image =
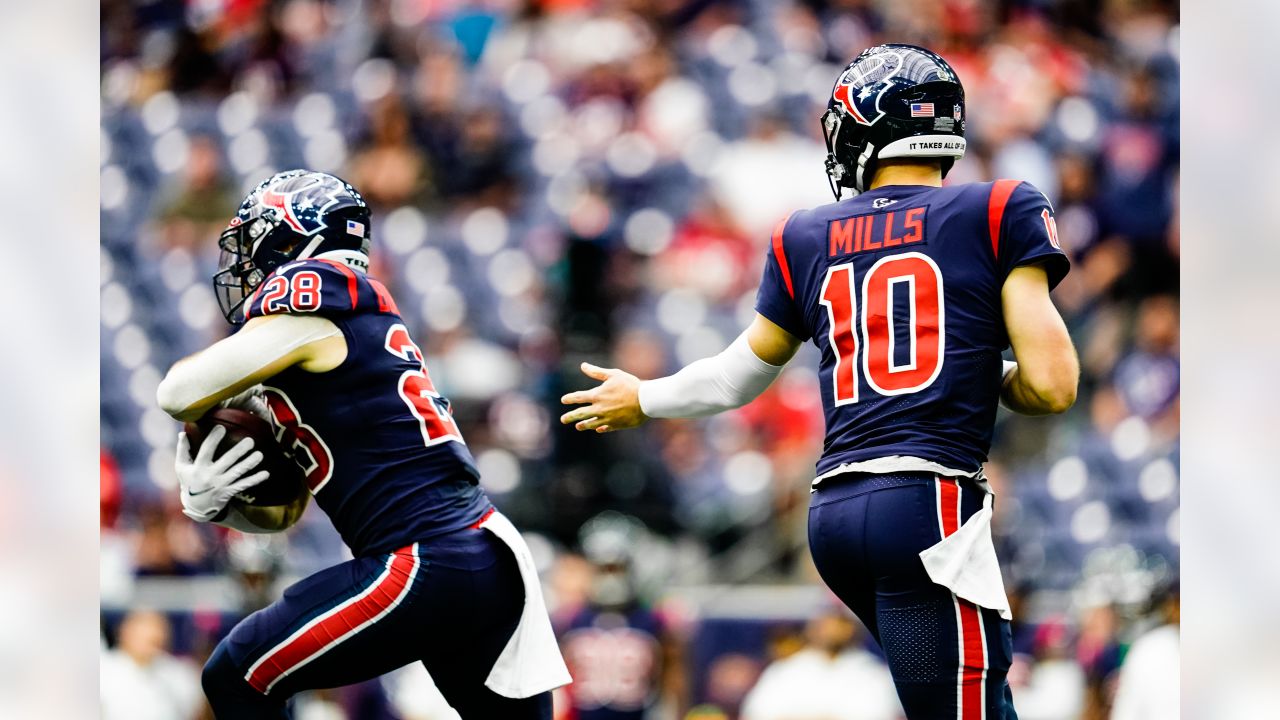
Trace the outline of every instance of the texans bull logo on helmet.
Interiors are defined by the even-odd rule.
[[[260,202],[263,207],[275,209],[294,232],[309,237],[325,229],[328,225],[324,222],[325,212],[339,202],[339,195],[345,188],[324,182],[323,178],[314,173],[300,174],[291,177],[276,178],[272,185],[261,190]]]
[[[879,107],[880,99],[889,85],[884,83],[891,78],[902,68],[903,62],[902,56],[895,52],[888,51],[866,57],[850,66],[840,76],[832,96],[837,102],[841,103],[855,121],[863,125],[870,126],[886,114]],[[872,106],[876,112],[864,114],[858,107],[858,103],[868,100],[874,91],[875,100]],[[873,89],[876,84],[882,84],[878,92]],[[870,120],[866,114],[874,115]]]

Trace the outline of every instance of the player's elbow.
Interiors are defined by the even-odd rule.
[[[1077,387],[1074,381],[1068,384],[1053,388],[1041,394],[1044,408],[1048,414],[1060,414],[1065,412],[1074,405],[1077,395]]]
[[[1064,364],[1041,378],[1032,382],[1032,388],[1042,410],[1047,414],[1060,414],[1065,412],[1073,406],[1076,400],[1078,387],[1078,372],[1073,364]]]
[[[188,392],[184,391],[183,383],[177,373],[170,371],[157,387],[156,394],[157,403],[162,410],[178,421],[193,421],[197,419],[203,414],[199,409],[194,407]]]

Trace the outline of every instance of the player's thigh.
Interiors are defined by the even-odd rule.
[[[879,632],[875,598],[884,577],[910,576],[909,588],[918,585],[924,571],[918,553],[939,540],[930,477],[923,474],[883,476],[857,475],[826,487],[820,485],[812,500],[809,522],[810,545],[815,563],[825,582],[860,618],[877,639]]]
[[[507,698],[492,691],[484,684],[494,664],[517,628],[524,603],[523,583],[513,553],[489,531],[477,530],[455,534],[449,541],[426,549],[424,554],[432,565],[434,582],[425,591],[425,603],[429,608],[421,659],[441,693],[465,720],[473,718],[509,718],[513,720],[549,720],[551,713],[550,692],[523,699]]]
[[[307,577],[287,589],[279,600],[238,624],[224,641],[227,653],[244,679],[256,692],[285,697],[301,690],[346,685],[372,678],[416,660],[419,653],[420,589],[429,572],[411,547],[395,553],[352,560]]]
[[[837,491],[825,492],[820,491],[812,498],[808,521],[808,535],[810,550],[815,566],[823,580],[835,595],[856,614],[872,634],[876,636],[874,580],[865,561],[865,530],[867,498],[870,493],[855,495]]]

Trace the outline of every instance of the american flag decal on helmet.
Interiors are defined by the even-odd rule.
[[[350,220],[346,220],[346,233],[362,237],[364,236],[365,227],[363,223]]]
[[[935,117],[934,103],[911,103],[910,110],[911,117]]]

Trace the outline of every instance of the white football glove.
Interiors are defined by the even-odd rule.
[[[192,460],[189,442],[185,431],[178,435],[175,469],[181,490],[180,494],[184,515],[198,522],[209,522],[221,513],[229,501],[239,493],[264,481],[270,476],[266,470],[245,476],[262,462],[263,454],[259,451],[252,451],[254,443],[253,438],[245,438],[227,450],[217,460],[212,457],[227,431],[220,424],[211,430]]]
[[[245,410],[269,422],[271,421],[270,412],[262,393],[264,387],[260,384],[251,387],[238,394],[219,403],[219,407]]]

